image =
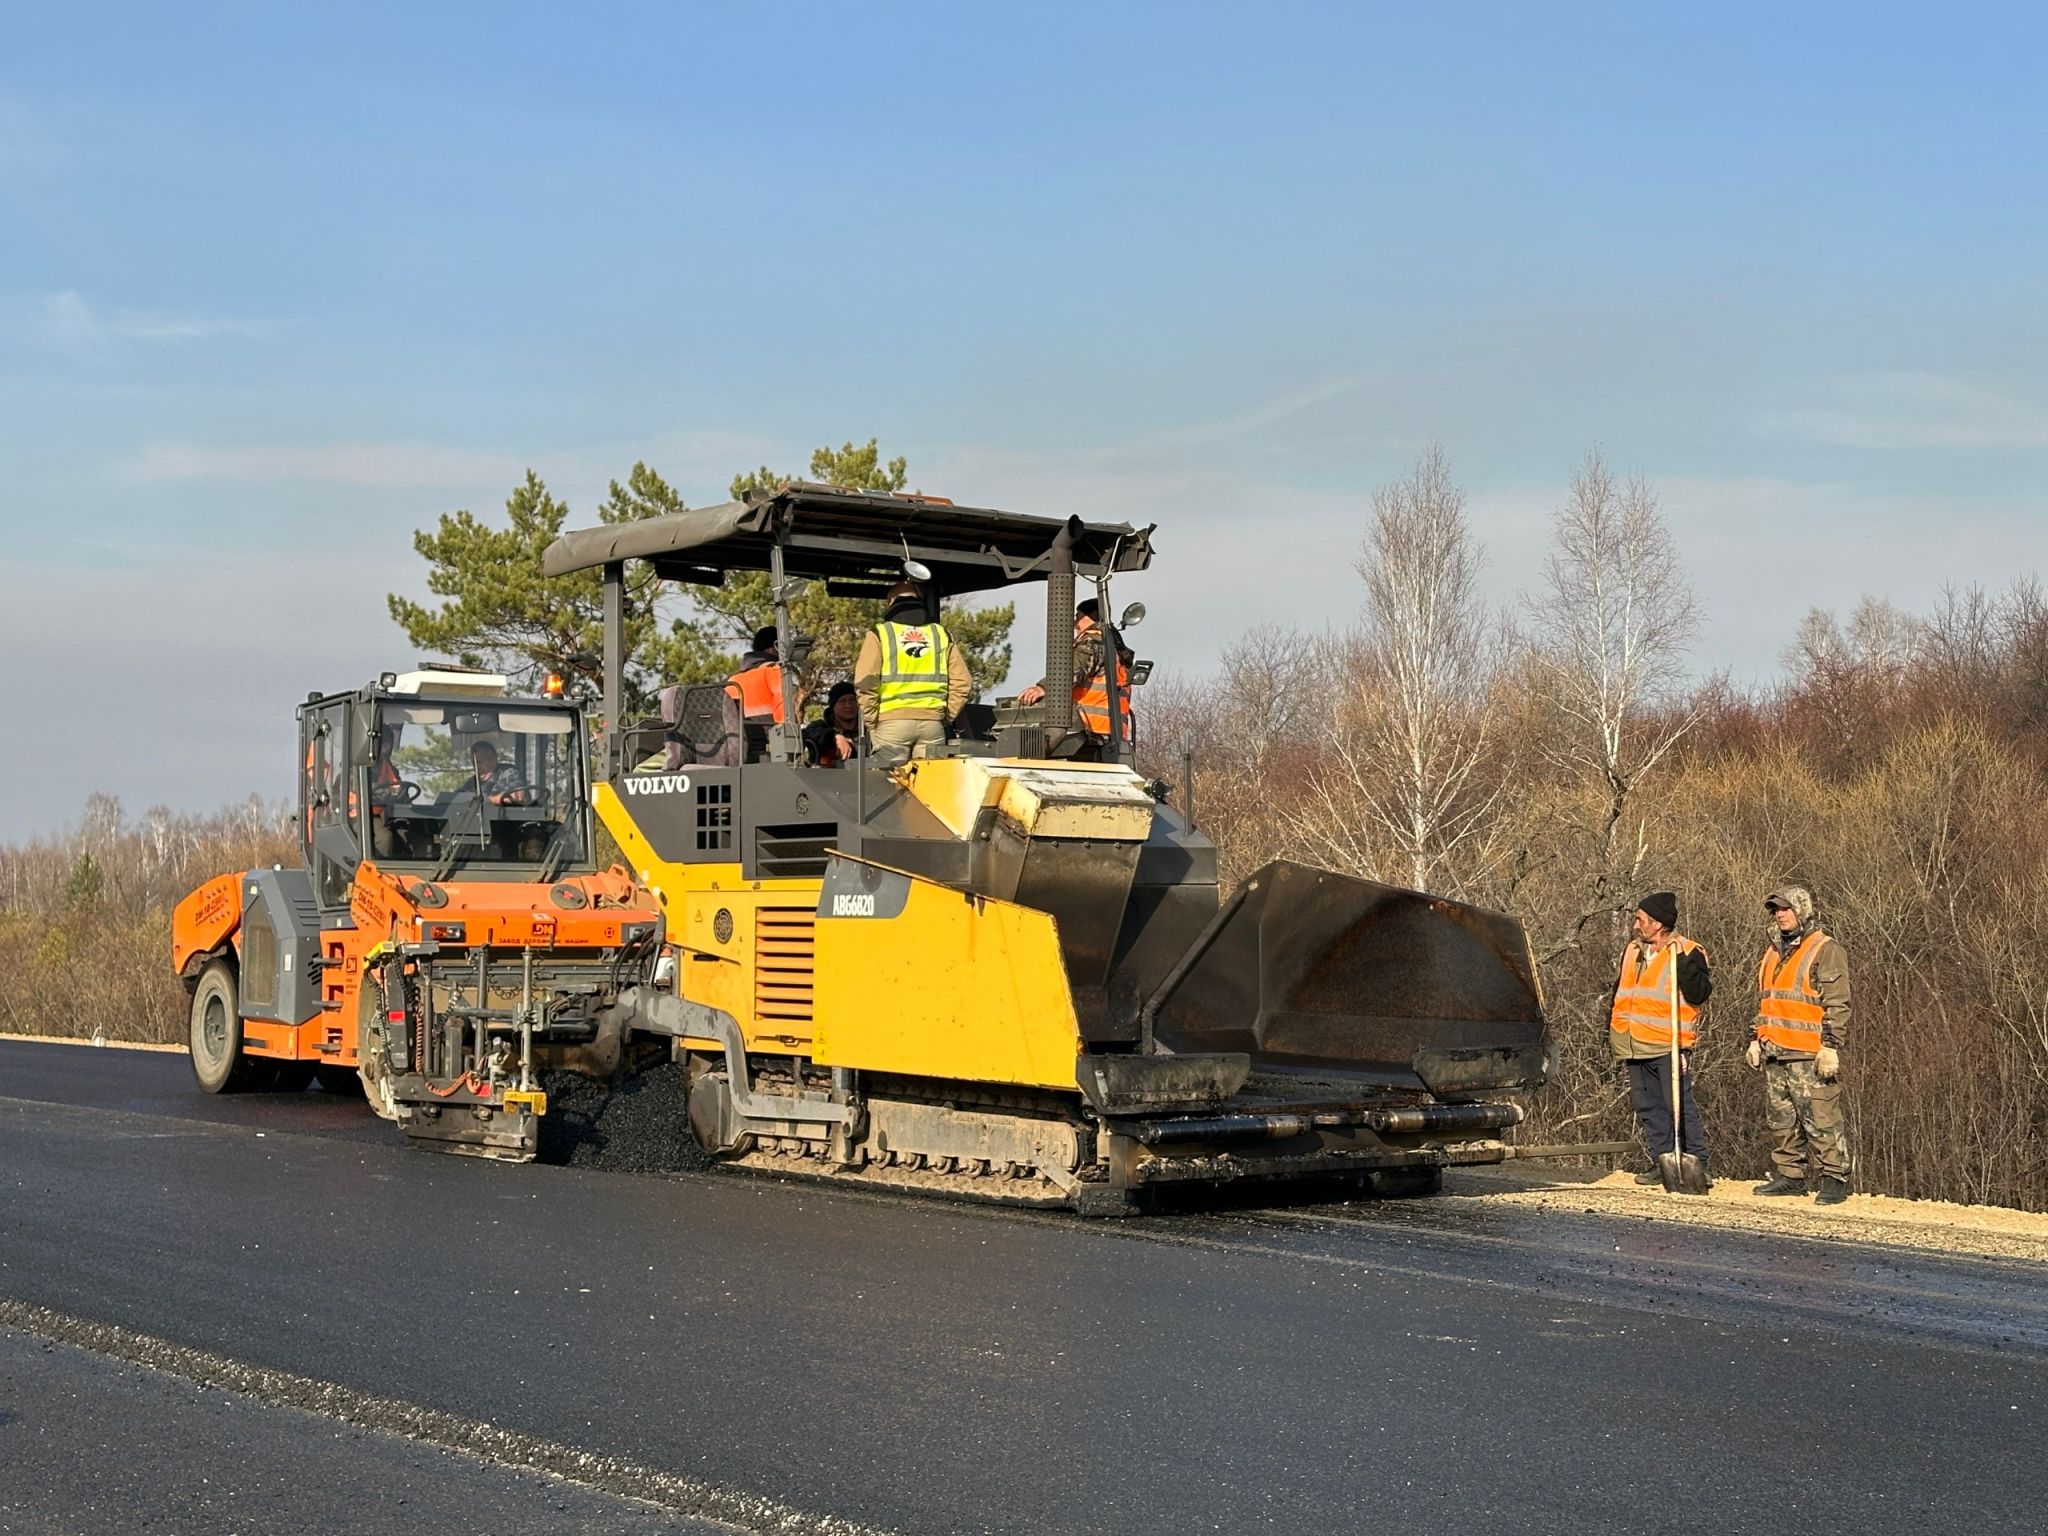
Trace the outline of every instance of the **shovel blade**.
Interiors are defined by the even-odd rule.
[[[1710,1188],[1704,1165],[1696,1154],[1669,1152],[1658,1156],[1658,1170],[1663,1187],[1672,1193],[1707,1194]]]

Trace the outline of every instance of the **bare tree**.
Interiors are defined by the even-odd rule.
[[[1340,702],[1332,713],[1328,765],[1310,777],[1307,824],[1322,831],[1324,849],[1354,867],[1370,867],[1376,845],[1391,845],[1414,889],[1430,889],[1449,857],[1482,831],[1496,795],[1482,788],[1478,774],[1490,746],[1483,704],[1487,680],[1487,615],[1475,589],[1482,557],[1465,524],[1463,494],[1453,482],[1441,447],[1433,444],[1420,456],[1406,480],[1374,490],[1370,523],[1357,567],[1367,593],[1360,627],[1334,647],[1329,659]],[[1374,825],[1355,832],[1353,806]]]
[[[1303,738],[1321,707],[1321,695],[1316,683],[1317,641],[1311,635],[1269,624],[1256,626],[1224,648],[1211,714],[1216,736],[1234,745],[1254,779],[1264,777],[1275,751]]]
[[[1920,623],[1887,601],[1866,595],[1861,599],[1845,629],[1830,609],[1810,608],[1781,659],[1794,676],[1822,687],[1853,681],[1867,681],[1890,689],[1896,686],[1919,644]]]
[[[1685,653],[1698,622],[1697,602],[1684,578],[1653,489],[1639,477],[1618,483],[1596,450],[1574,475],[1569,497],[1555,519],[1543,593],[1529,605],[1538,665],[1563,724],[1550,751],[1561,768],[1594,776],[1605,792],[1604,814],[1598,830],[1591,907],[1564,942],[1575,943],[1578,925],[1614,905],[1639,871],[1646,848],[1639,828],[1624,857],[1623,827],[1636,787],[1698,722],[1698,711],[1678,701]]]

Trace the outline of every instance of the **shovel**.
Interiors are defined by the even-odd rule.
[[[1671,1005],[1670,1026],[1670,1086],[1674,1149],[1658,1157],[1658,1170],[1663,1187],[1670,1192],[1706,1195],[1710,1186],[1704,1166],[1696,1154],[1686,1152],[1683,1146],[1679,1017],[1679,997],[1677,975],[1678,956],[1674,946],[1670,958]]]

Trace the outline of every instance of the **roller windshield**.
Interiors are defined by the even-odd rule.
[[[376,854],[383,863],[431,865],[443,879],[459,871],[474,874],[491,865],[550,866],[561,871],[585,866],[585,793],[575,711],[529,704],[445,703],[422,700],[383,703],[376,719],[369,774]]]

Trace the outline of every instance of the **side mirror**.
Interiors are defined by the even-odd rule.
[[[1134,628],[1142,622],[1146,616],[1147,611],[1143,602],[1133,602],[1126,607],[1119,619],[1118,626],[1122,629]]]
[[[928,566],[917,560],[907,558],[901,562],[902,573],[908,579],[919,583],[928,582],[932,579],[932,573]]]

